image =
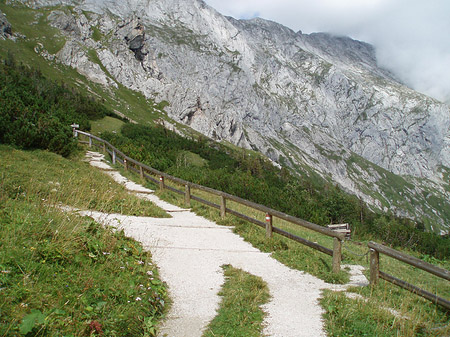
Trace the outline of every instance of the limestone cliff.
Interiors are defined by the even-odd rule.
[[[450,200],[448,184],[443,178],[450,173],[450,107],[415,91],[396,80],[394,75],[378,67],[373,47],[363,42],[322,33],[308,35],[293,31],[279,24],[262,19],[238,20],[223,16],[200,0],[60,0],[21,1],[31,7],[58,6],[48,17],[49,23],[63,32],[67,40],[65,45],[55,56],[58,61],[71,66],[94,81],[109,86],[122,85],[141,92],[146,96],[169,101],[168,116],[218,141],[225,140],[242,147],[260,151],[275,161],[305,172],[315,172],[337,183],[376,207],[411,217],[432,217],[444,228],[449,228],[440,208],[428,201],[424,194],[433,193],[441,200]],[[88,57],[89,51],[95,51],[99,64]],[[71,11],[59,5],[72,5]],[[395,180],[399,186],[392,186]]]

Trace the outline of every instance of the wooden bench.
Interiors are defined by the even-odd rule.
[[[352,238],[351,237],[351,231],[350,227],[348,223],[344,223],[346,224],[331,224],[327,226],[330,229],[336,232],[345,234],[345,237],[348,239]]]

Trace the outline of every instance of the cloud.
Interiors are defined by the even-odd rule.
[[[244,0],[206,0],[207,3],[223,14],[239,18],[248,18],[258,16],[278,22],[296,31],[300,30],[305,33],[318,32],[326,32],[348,36],[371,43],[376,47],[379,63],[393,72],[410,87],[443,101],[450,101],[450,1],[446,0],[319,0]]]

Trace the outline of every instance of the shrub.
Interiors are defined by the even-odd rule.
[[[82,130],[90,130],[90,120],[100,119],[107,115],[114,115],[107,108],[90,97],[86,97],[62,84],[58,84],[47,79],[37,70],[31,69],[21,65],[17,65],[10,54],[7,61],[0,62],[0,113],[0,143],[10,144],[22,149],[46,149],[67,157],[75,147],[70,125],[74,123],[79,124]]]

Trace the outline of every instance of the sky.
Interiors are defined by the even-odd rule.
[[[278,22],[296,31],[300,30],[304,33],[323,32],[347,36],[370,43],[376,47],[378,61],[380,65],[390,70],[406,84],[416,90],[443,101],[450,102],[450,0],[285,0],[205,0],[205,2],[221,13],[239,19],[258,17]]]

